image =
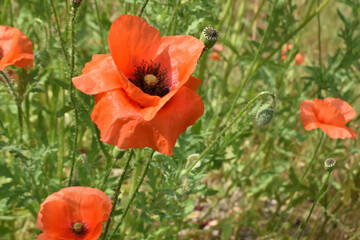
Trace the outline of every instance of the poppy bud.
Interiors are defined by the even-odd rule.
[[[113,149],[112,154],[113,157],[117,159],[119,159],[123,157],[125,153],[125,151],[120,149],[119,148],[115,146]]]
[[[326,169],[328,172],[332,172],[334,170],[336,163],[336,161],[334,159],[330,158],[328,160],[327,158],[324,162],[325,171]]]
[[[271,122],[273,118],[274,110],[273,106],[267,103],[267,104],[262,105],[259,109],[256,115],[256,122],[258,126],[265,126]]]
[[[300,65],[304,62],[304,58],[299,52],[297,55],[296,53],[295,59],[296,65]]]
[[[200,40],[204,42],[205,48],[205,50],[207,50],[213,47],[215,44],[218,38],[218,34],[216,30],[214,28],[210,27],[206,27],[202,32],[201,37],[200,35]]]

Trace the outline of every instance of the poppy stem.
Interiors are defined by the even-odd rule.
[[[254,66],[252,64],[248,72],[244,78],[244,79],[237,89],[235,90],[236,94],[226,118],[227,121],[232,114],[236,104],[247,82],[252,74],[253,74],[258,71],[257,70],[271,59],[275,53],[279,52],[279,51],[285,43],[286,43],[292,38],[310,22],[314,17],[320,13],[322,9],[326,6],[329,1],[330,0],[325,0],[315,11],[312,15],[311,15],[305,20],[304,20],[302,24],[285,38],[265,59],[258,63]],[[261,49],[261,42],[258,51],[258,53]],[[257,63],[254,60],[253,63]],[[266,37],[264,36],[263,40]],[[256,60],[257,56],[255,56]]]
[[[331,170],[327,175],[324,182],[323,183],[315,200],[311,208],[305,223],[302,227],[302,229],[297,239],[299,240],[301,237],[311,216],[314,208],[317,203],[326,193],[326,191],[323,193],[322,193],[328,181],[331,174]]]
[[[75,39],[75,19],[78,7],[75,7],[73,2],[73,5],[71,9],[70,26],[70,58],[71,56],[70,63],[69,88],[70,98],[73,106],[75,115],[75,131],[73,145],[72,149],[71,166],[68,184],[68,186],[71,186],[72,182],[72,177],[75,164],[76,150],[77,146],[78,134],[78,121],[79,123],[78,110],[76,104],[76,99],[74,87],[72,83],[72,77],[74,76],[75,60],[75,43],[74,45]]]
[[[116,226],[110,237],[110,240],[112,239],[118,229],[121,225],[131,205],[134,200],[137,193],[145,177],[150,165],[153,155],[155,151],[153,149],[146,163],[146,165],[141,178],[137,185],[136,189],[132,193],[129,201],[127,204],[118,224]],[[105,239],[104,237],[103,240]]]
[[[130,162],[134,154],[134,150],[130,150],[129,156],[127,161],[123,172],[119,180],[118,186],[117,187],[115,191],[114,199],[113,201],[112,208],[109,219],[107,222],[105,229],[104,234],[102,239],[105,240],[107,235],[110,224],[113,216],[113,212],[115,211],[116,207],[116,206],[120,192],[121,187],[126,175]]]
[[[145,9],[149,1],[150,0],[146,0],[143,5],[140,12],[139,12],[138,16],[141,17],[143,12],[144,12]]]
[[[263,91],[253,98],[243,107],[238,115],[230,122],[228,126],[223,129],[211,143],[200,155],[197,160],[192,163],[192,165],[181,175],[183,176],[187,175],[202,158],[204,158],[207,154],[212,148],[219,140],[222,135],[229,130],[238,119],[242,117],[246,110],[256,101],[260,98],[264,96],[269,95],[275,102],[276,98],[275,94],[269,91]]]
[[[305,171],[305,172],[298,183],[297,184],[295,188],[291,191],[291,195],[289,203],[287,207],[282,213],[279,220],[273,229],[273,233],[274,232],[277,230],[285,215],[292,206],[294,197],[295,196],[295,192],[297,188],[305,178],[307,175],[310,169],[311,169],[318,152],[323,141],[324,133],[323,131],[322,134],[320,138],[320,140],[316,148],[312,158]]]
[[[51,8],[54,15],[56,28],[59,38],[62,51],[66,61],[69,67],[71,65],[70,63],[69,56],[67,54],[65,47],[65,43],[63,38],[62,37],[59,21],[59,18],[57,13],[56,10],[53,0],[49,0],[50,2]]]
[[[13,98],[17,106],[18,116],[19,126],[20,134],[19,139],[20,143],[22,141],[23,129],[23,122],[22,120],[23,116],[21,106],[21,102],[18,95],[15,90],[11,82],[5,73],[1,70],[0,69],[0,74],[5,81],[5,83],[8,89],[10,94]]]

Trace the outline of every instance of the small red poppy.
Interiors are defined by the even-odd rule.
[[[0,70],[3,70],[10,65],[14,65],[27,70],[29,66],[32,67],[33,65],[33,47],[31,42],[26,35],[23,34],[19,29],[12,27],[8,26],[0,25]]]
[[[304,57],[301,55],[303,54],[297,53],[295,57],[295,61],[296,65],[301,65],[304,61]]]
[[[215,51],[216,52],[213,52],[210,56],[211,59],[214,60],[218,60],[220,57],[219,53]]]
[[[300,117],[303,124],[305,130],[309,131],[314,129],[319,128],[324,132],[331,138],[336,139],[355,138],[356,132],[346,127],[345,124],[349,122],[353,118],[356,116],[356,113],[350,105],[346,102],[340,99],[336,98],[326,98],[323,100],[314,98],[314,101],[306,100],[301,102],[300,109]]]
[[[40,210],[38,214],[37,225],[40,230],[44,232],[37,237],[38,240],[59,240],[63,239],[70,240],[95,240],[101,235],[103,221],[107,220],[111,211],[112,206],[111,201],[107,195],[98,189],[87,187],[68,187],[50,195],[45,200],[40,206]]]
[[[101,133],[101,141],[114,145],[121,149],[149,147],[168,155],[173,155],[173,148],[179,135],[195,122],[203,114],[204,108],[202,100],[196,93],[200,80],[191,76],[205,45],[198,38],[183,35],[177,36],[161,37],[158,30],[139,17],[128,15],[122,15],[115,20],[111,26],[108,41],[110,54],[94,55],[91,62],[86,64],[80,76],[73,78],[74,85],[81,91],[87,94],[95,95],[95,106],[90,118],[95,122]]]

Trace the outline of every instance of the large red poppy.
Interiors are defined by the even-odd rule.
[[[122,15],[114,21],[111,27],[108,40],[109,47],[111,54],[94,55],[91,62],[87,63],[82,71],[82,75],[73,79],[74,85],[81,91],[87,94],[95,95],[95,106],[91,116],[92,121],[96,123],[101,133],[101,141],[114,145],[122,149],[150,147],[164,154],[171,155],[178,136],[197,120],[203,114],[204,108],[202,100],[196,93],[200,80],[191,76],[204,47],[204,43],[194,37],[182,35],[177,36],[161,37],[158,30],[139,17],[127,15]]]
[[[87,187],[69,187],[61,190],[48,196],[42,204],[41,203],[39,214],[38,212],[37,226],[43,233],[38,236],[37,240],[60,240],[64,239],[69,240],[95,240],[101,235],[103,221],[108,219],[112,206],[111,201],[107,195],[98,189]]]
[[[356,116],[356,113],[350,105],[346,102],[340,99],[336,98],[326,98],[323,100],[314,98],[314,101],[306,100],[301,102],[300,109],[300,117],[303,124],[305,130],[309,131],[314,129],[319,128],[324,132],[331,138],[337,139],[339,138],[343,139],[348,138],[355,138],[356,132],[352,130],[345,126],[350,120]]]
[[[0,25],[0,70],[4,70],[7,66],[14,65],[23,68],[27,70],[29,66],[32,67],[33,65],[33,47],[31,42],[26,35],[25,35],[18,29],[13,27]]]

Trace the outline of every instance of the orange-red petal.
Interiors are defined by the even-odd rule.
[[[182,86],[178,91],[157,113],[151,120],[145,120],[140,113],[140,108],[135,102],[131,101],[123,90],[116,90],[96,96],[96,104],[91,115],[92,121],[96,123],[101,132],[101,141],[114,145],[122,149],[150,147],[157,151],[168,155],[172,155],[174,146],[179,135],[186,130],[186,128],[194,123],[202,114],[204,110],[204,106],[201,99],[194,90],[186,86]],[[192,83],[194,88],[197,83]]]
[[[46,239],[46,237],[53,239],[77,239],[75,234],[71,231],[71,224],[75,222],[82,222],[86,224],[87,231],[82,239],[93,240],[97,239],[101,235],[102,223],[103,221],[107,220],[111,210],[111,201],[105,193],[97,189],[88,187],[67,187],[47,197],[45,201],[41,205],[37,221],[38,228],[45,233],[38,236],[38,239]]]
[[[332,105],[332,104],[320,99],[315,98],[314,101],[314,111],[319,122],[332,125],[339,126],[344,126],[346,123],[345,119],[341,112],[337,110],[337,108]]]
[[[314,102],[313,102],[309,100],[304,100],[306,101],[302,101],[300,105],[300,118],[305,129],[305,130],[309,131],[314,129],[319,128],[319,123],[315,114],[314,109]]]
[[[31,42],[26,35],[25,35],[18,29],[13,27],[0,25],[0,54],[2,57],[0,60],[0,70],[4,70],[7,66],[14,65],[23,68],[27,70],[29,66],[32,67],[33,65],[33,47]]]
[[[331,138],[336,139],[355,138],[356,136],[356,132],[350,129],[345,126],[339,126],[324,124],[319,124],[319,126],[323,132],[324,132]]]
[[[332,105],[344,116],[346,124],[348,122],[356,116],[356,113],[349,103],[343,100],[338,98],[325,98],[324,101],[329,103]]]
[[[221,57],[220,56],[218,52],[213,52],[210,56],[211,59],[213,60],[217,60]]]
[[[121,15],[112,23],[109,34],[108,41],[110,51],[115,63],[119,70],[123,72],[126,77],[131,77],[132,73],[134,72],[135,66],[140,65],[141,61],[144,60],[150,62],[153,58],[160,44],[161,38],[160,34],[157,29],[152,26],[140,17],[128,15]]]
[[[122,87],[122,79],[123,75],[118,71],[110,54],[103,54],[101,55],[94,55],[91,62],[87,63],[82,71],[84,73],[77,77],[72,78],[72,81],[76,88],[83,92],[87,94],[97,94],[115,89]]]
[[[304,61],[304,57],[301,55],[303,54],[297,53],[295,57],[295,61],[296,65],[301,65]]]

